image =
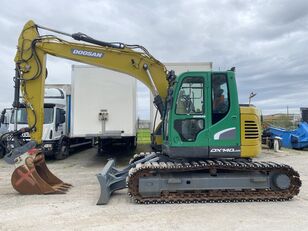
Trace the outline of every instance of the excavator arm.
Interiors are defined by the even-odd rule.
[[[129,45],[121,43],[109,43],[96,40],[82,33],[70,34],[60,32],[36,25],[33,21],[29,21],[24,27],[19,38],[17,52],[15,59],[16,67],[16,79],[20,81],[22,96],[28,112],[28,122],[30,129],[31,140],[35,140],[39,144],[41,143],[44,117],[44,109],[43,105],[45,80],[47,76],[46,65],[46,55],[49,54],[54,56],[113,70],[119,72],[127,74],[143,82],[151,91],[155,97],[156,105],[162,115],[163,102],[166,96],[168,86],[167,75],[167,71],[164,65],[153,57],[146,49],[138,45]],[[92,44],[79,43],[69,42],[52,35],[39,35],[38,28],[46,29],[66,35],[78,40],[85,41]],[[19,100],[15,96],[15,101]]]

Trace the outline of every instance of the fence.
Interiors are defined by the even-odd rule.
[[[139,129],[150,129],[150,126],[151,124],[149,120],[142,120],[138,118],[137,123],[138,130]]]

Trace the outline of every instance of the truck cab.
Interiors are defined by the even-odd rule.
[[[47,155],[53,151],[58,145],[60,139],[68,133],[66,123],[66,95],[64,90],[56,88],[45,88],[44,105],[44,117],[43,134],[42,138],[43,142],[43,146],[44,151]],[[17,117],[14,110],[12,113],[9,124],[9,131],[13,131],[15,126],[15,119],[17,118],[17,125],[17,129],[28,126],[27,119],[27,112],[24,104],[21,104],[21,107],[17,111]],[[29,133],[24,133],[23,137],[26,141],[30,140]]]
[[[46,141],[55,139],[65,133],[65,110],[63,109],[63,105],[45,103],[44,106],[44,127],[43,140]],[[21,108],[18,109],[17,114],[17,129],[27,126],[27,113],[25,108],[24,105],[21,105]],[[15,118],[15,111],[13,111],[13,112],[10,119],[9,128],[10,131],[14,130]],[[26,138],[30,138],[28,133],[27,133],[23,136]]]
[[[49,84],[51,85],[46,85],[44,97],[44,120],[42,138],[43,144],[42,146],[45,156],[53,156],[58,160],[67,158],[72,149],[82,146],[93,146],[94,140],[91,136],[88,137],[72,136],[70,129],[71,119],[71,89],[69,84]],[[28,126],[27,119],[27,112],[25,106],[22,103],[17,112],[17,130]],[[9,127],[9,131],[15,130],[15,113],[13,110],[10,120]],[[29,133],[24,133],[23,137],[25,141],[29,141],[30,137]]]

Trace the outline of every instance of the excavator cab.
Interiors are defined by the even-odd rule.
[[[230,71],[226,72],[188,72],[183,74],[178,77],[176,85],[172,86],[173,90],[169,92],[165,115],[164,121],[163,146],[163,152],[173,158],[197,158],[240,157],[240,115],[238,103],[237,93],[234,76],[234,72]]]

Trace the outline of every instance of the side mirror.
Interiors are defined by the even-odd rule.
[[[58,126],[63,123],[65,122],[65,111],[61,109],[57,109],[56,112],[56,128],[55,126],[56,131],[58,130]]]
[[[6,109],[5,109],[1,112],[0,123],[0,124],[4,124],[6,122],[5,119]]]
[[[66,112],[64,110],[60,110],[60,124],[65,123],[66,120],[65,117]]]

